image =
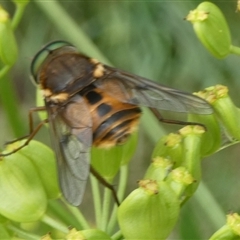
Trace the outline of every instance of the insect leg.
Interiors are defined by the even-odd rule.
[[[90,171],[96,178],[97,179],[98,179],[101,184],[106,187],[112,192],[114,200],[115,200],[118,206],[120,206],[120,203],[118,199],[117,194],[113,186],[114,185],[109,184],[94,168],[90,165]]]
[[[26,140],[23,144],[11,151],[7,153],[1,154],[3,153],[0,153],[0,157],[5,156],[11,155],[12,154],[16,152],[22,148],[29,144],[29,143],[37,133],[44,124],[48,122],[48,119],[46,119],[42,121],[34,128],[33,125],[33,113],[35,112],[44,111],[46,110],[45,107],[37,107],[29,110],[28,119],[29,117],[29,134],[11,141],[8,142],[4,145],[7,145],[18,141],[23,139],[27,139]]]
[[[165,123],[171,124],[184,125],[184,126],[189,125],[197,125],[202,126],[206,131],[206,126],[203,124],[196,122],[190,122],[177,120],[167,119],[163,118],[159,112],[154,108],[149,108],[158,120]]]

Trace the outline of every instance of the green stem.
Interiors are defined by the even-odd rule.
[[[116,226],[117,222],[117,213],[118,207],[115,205],[111,214],[111,215],[108,226],[107,227],[107,233],[111,234]]]
[[[55,214],[53,215],[58,217],[57,218],[69,226],[75,227],[75,228],[79,230],[83,229],[82,223],[81,223],[79,219],[77,221],[77,217],[75,213],[72,213],[71,209],[66,209],[66,207],[68,207],[67,203],[64,205],[58,201],[54,200],[50,200],[48,204],[48,209],[50,213],[51,214]]]
[[[12,19],[11,24],[12,29],[15,30],[20,22],[22,18],[26,5],[24,4],[23,4],[19,3],[21,4],[16,4],[16,10]]]
[[[21,4],[16,4],[16,10],[14,14],[13,18],[11,22],[11,26],[13,30],[15,30],[19,23],[23,15],[25,7],[25,5]],[[12,66],[6,65],[0,70],[0,79],[10,70]]]
[[[116,240],[123,239],[123,237],[121,231],[120,230],[113,235],[111,237],[112,240]]]
[[[67,234],[69,231],[68,227],[65,225],[57,221],[46,214],[42,217],[41,221],[50,226],[54,228],[55,229],[57,229],[62,232]]]
[[[121,202],[124,196],[127,184],[128,176],[128,165],[125,165],[121,167],[120,171],[119,184],[117,196],[118,196],[120,202]],[[107,227],[107,232],[109,233],[113,232],[114,229],[117,223],[117,211],[118,207],[115,205],[110,218],[109,223]]]
[[[20,22],[21,19],[23,15],[24,11],[26,5],[22,4],[16,4],[16,10],[14,14],[13,18],[11,22],[11,26],[13,30],[15,30]],[[12,66],[6,65],[0,70],[0,79],[7,74],[8,71],[10,70]]]
[[[16,98],[15,97],[14,91],[10,81],[8,78],[4,79],[1,79],[8,73],[12,66],[8,65],[4,65],[0,71],[0,98],[4,108],[7,114],[8,121],[12,127],[15,136],[20,136],[24,134],[25,134],[25,126],[22,122],[19,112],[19,107],[18,109],[17,101],[12,100]],[[11,24],[12,29],[15,30],[21,19],[26,5],[24,4],[16,4],[16,10],[12,19]]]
[[[118,195],[120,202],[123,200],[127,184],[128,176],[128,165],[123,165],[120,170],[120,179],[119,184]]]
[[[92,175],[90,175],[92,191],[93,195],[93,199],[94,203],[95,214],[96,224],[99,229],[101,225],[101,218],[102,214],[101,209],[101,198],[99,188],[98,180]]]
[[[94,56],[94,57],[107,64],[111,64],[109,62],[101,52],[99,49],[93,42],[84,32],[80,27],[69,15],[56,0],[47,1],[38,0],[34,0],[35,2],[38,6],[53,23],[60,33],[64,37],[73,43],[76,47],[85,52]],[[61,21],[58,20],[61,19]]]
[[[111,203],[112,194],[111,190],[105,187],[104,190],[103,208],[102,213],[101,225],[100,229],[103,231],[106,231],[109,219],[109,214]]]
[[[66,205],[69,210],[78,221],[81,226],[82,229],[89,229],[90,227],[84,216],[82,214],[80,210],[79,209],[68,204],[66,204]]]
[[[33,240],[41,240],[41,236],[36,236],[38,235],[31,234],[11,224],[10,224],[6,226],[7,228],[17,234],[20,238],[24,239]]]
[[[230,47],[230,52],[233,54],[240,55],[240,48],[232,45]]]

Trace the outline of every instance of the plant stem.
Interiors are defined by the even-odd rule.
[[[118,196],[120,202],[121,202],[124,196],[126,188],[128,176],[128,165],[123,165],[120,170],[119,185],[117,196]],[[107,232],[109,233],[113,232],[114,229],[117,223],[117,211],[118,207],[115,205],[110,218],[109,223],[107,227]]]
[[[50,226],[56,229],[57,229],[62,232],[67,234],[69,231],[68,227],[65,225],[57,221],[46,214],[42,217],[41,221]]]
[[[118,195],[120,202],[123,200],[127,184],[128,174],[128,165],[123,165],[120,170],[120,179],[119,184]]]
[[[80,210],[76,207],[72,206],[68,204],[66,204],[66,205],[69,210],[78,221],[78,222],[81,226],[82,229],[89,229],[90,227],[84,216],[82,214]]]
[[[7,77],[5,79],[1,79],[8,73],[12,66],[8,65],[4,65],[0,70],[0,80],[1,78],[0,85],[0,98],[7,115],[8,120],[13,130],[15,136],[20,136],[24,134],[25,130],[25,126],[22,122],[20,118],[19,109],[17,103],[17,101],[12,100],[16,98],[14,92],[13,88],[10,81]],[[16,4],[16,10],[12,19],[11,24],[12,29],[15,30],[21,19],[25,8],[25,5],[21,4]]]
[[[234,54],[240,55],[240,48],[232,45],[230,47],[230,51],[233,55]]]
[[[123,235],[122,237],[122,234],[120,230],[113,235],[111,237],[112,240],[117,240],[122,239]]]
[[[13,18],[11,22],[11,26],[14,31],[17,27],[23,15],[24,11],[26,5],[20,4],[16,4],[16,10],[14,14]],[[0,71],[0,79],[7,74],[7,73],[11,68],[13,66],[8,65],[5,65]]]
[[[66,202],[64,205],[58,201],[54,200],[50,200],[48,204],[48,209],[50,213],[50,214],[54,214],[54,216],[57,216],[59,220],[70,226],[74,227],[79,230],[83,228],[82,223],[81,224],[78,218],[77,220],[77,216],[70,210],[72,209],[66,209],[68,206]],[[74,218],[73,216],[74,214]]]
[[[13,18],[11,22],[11,26],[13,30],[15,30],[20,22],[21,19],[23,15],[26,5],[24,4],[16,4],[16,10],[14,14]]]
[[[99,188],[98,180],[92,175],[90,175],[92,191],[93,195],[93,199],[94,203],[95,214],[96,224],[99,229],[101,225],[101,214],[102,216],[101,207],[101,198]]]
[[[106,231],[108,223],[109,213],[111,202],[112,193],[111,190],[105,187],[104,190],[103,208],[102,213],[101,226],[100,228],[102,231]]]
[[[41,236],[39,236],[32,234],[29,233],[24,231],[25,230],[20,229],[17,227],[11,224],[10,224],[6,226],[7,228],[17,234],[20,238],[24,239],[33,240],[41,240]]]

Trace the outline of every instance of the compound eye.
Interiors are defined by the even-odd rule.
[[[71,46],[73,45],[65,41],[53,41],[55,42],[51,42],[45,46],[40,50],[37,53],[32,60],[30,69],[32,78],[34,81],[34,82],[38,84],[38,79],[37,75],[40,68],[42,64],[49,55],[50,54],[55,50],[65,46]]]

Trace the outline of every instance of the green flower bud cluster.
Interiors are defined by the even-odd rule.
[[[178,218],[181,204],[189,198],[195,191],[199,183],[201,176],[200,159],[201,161],[201,139],[205,131],[203,127],[199,126],[187,126],[181,129],[179,133],[170,134],[162,138],[156,146],[152,156],[154,160],[147,170],[143,180],[139,181],[139,188],[136,189],[123,201],[118,210],[118,218],[120,227],[123,234],[126,239],[166,239],[171,232]]]
[[[205,89],[205,90],[195,94],[209,102],[213,109],[213,114],[209,115],[204,115],[190,114],[188,120],[192,122],[197,122],[202,124],[206,127],[199,125],[182,127],[178,133],[173,133],[162,137],[156,145],[152,155],[152,163],[147,170],[143,180],[139,182],[139,188],[135,190],[123,201],[118,210],[118,218],[120,227],[123,234],[126,239],[166,239],[171,232],[177,220],[180,208],[195,192],[201,180],[201,159],[205,156],[213,153],[217,151],[221,148],[222,140],[222,126],[226,129],[227,135],[239,141],[239,130],[240,128],[238,119],[240,119],[239,110],[233,103],[228,95],[228,90],[225,86],[219,85]]]

